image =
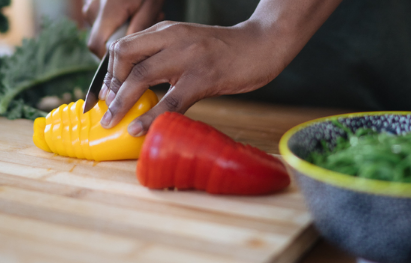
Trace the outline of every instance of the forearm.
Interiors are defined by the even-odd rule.
[[[277,61],[277,75],[281,72],[301,50],[309,40],[343,0],[261,0],[252,16],[244,24],[244,26],[250,26],[256,31],[255,36],[259,39],[262,46],[266,46],[273,47],[272,58]]]

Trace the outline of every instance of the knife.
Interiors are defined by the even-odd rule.
[[[107,72],[109,59],[109,55],[107,51],[100,63],[100,64],[93,78],[85,99],[83,110],[83,114],[87,112],[93,108],[97,103],[99,99],[98,96],[102,87],[105,76]],[[116,40],[120,38],[125,36],[129,23],[127,22],[117,29],[109,39],[106,43],[106,49],[108,50],[109,46]]]

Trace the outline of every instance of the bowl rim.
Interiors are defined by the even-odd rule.
[[[394,182],[371,179],[357,177],[325,169],[308,162],[298,157],[289,149],[288,144],[290,138],[297,132],[314,124],[337,119],[342,117],[347,118],[369,116],[376,116],[389,114],[402,115],[411,115],[411,111],[376,111],[372,112],[359,112],[335,115],[319,118],[302,123],[290,129],[280,138],[279,149],[281,155],[287,164],[304,175],[316,180],[338,187],[361,192],[386,196],[397,197],[411,198],[411,183]]]

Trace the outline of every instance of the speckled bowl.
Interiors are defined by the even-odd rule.
[[[338,120],[355,132],[357,128],[364,127],[398,134],[411,132],[411,112],[365,112],[327,117],[300,124],[285,133],[280,142],[280,152],[284,159],[290,172],[294,175],[305,197],[308,206],[313,216],[315,224],[322,236],[343,249],[360,258],[381,263],[411,263],[411,183],[389,182],[355,177],[331,171],[312,164],[303,159],[311,152],[321,148],[320,140],[325,140],[334,144],[337,137],[346,135],[344,131],[332,125],[331,120]]]

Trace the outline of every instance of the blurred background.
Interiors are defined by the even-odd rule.
[[[80,28],[85,26],[81,16],[81,11],[83,0],[12,0],[10,6],[4,7],[1,12],[9,19],[9,30],[4,34],[0,34],[0,50],[1,54],[7,54],[12,51],[12,47],[21,43],[22,39],[34,36],[40,29],[42,17],[46,16],[53,20],[60,19],[63,15],[77,22]]]
[[[10,49],[6,47],[19,45],[24,37],[32,37],[40,31],[41,22],[43,17],[47,17],[53,20],[57,20],[63,16],[67,17],[75,21],[80,28],[88,27],[82,16],[82,8],[84,0],[11,0],[11,5],[3,8],[1,12],[8,18],[10,28],[6,34],[0,34],[0,45],[3,51]],[[167,20],[192,22],[204,24],[216,24],[226,26],[234,25],[248,18],[252,14],[259,0],[229,0],[224,1],[214,0],[165,0],[163,9]],[[226,13],[220,14],[222,9],[226,9]]]
[[[411,0],[398,0],[394,6],[383,0],[344,0],[298,55],[279,76],[265,86],[253,92],[237,96],[237,98],[283,104],[290,104],[306,106],[318,106],[347,108],[359,110],[410,110],[411,56]],[[65,16],[75,21],[80,28],[88,27],[83,20],[81,11],[84,0],[11,0],[11,6],[2,8],[1,12],[9,18],[10,30],[5,34],[0,34],[0,55],[12,53],[14,46],[19,45],[24,37],[33,37],[39,32],[43,16],[55,20]],[[259,0],[165,0],[163,9],[166,20],[183,21],[215,25],[230,26],[245,20],[252,14]],[[9,0],[0,0],[1,4]]]

